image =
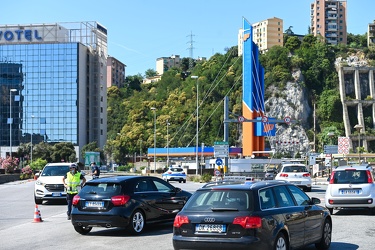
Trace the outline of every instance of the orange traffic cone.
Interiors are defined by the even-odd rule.
[[[38,208],[38,206],[36,203],[34,215],[34,219],[33,222],[42,222],[41,215],[40,217],[40,212]]]

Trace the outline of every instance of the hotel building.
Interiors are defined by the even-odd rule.
[[[21,25],[0,25],[0,94],[1,98],[0,107],[0,140],[1,158],[16,152],[19,144],[31,142],[35,144],[43,141],[48,143],[69,142],[74,144],[78,157],[80,157],[80,149],[86,144],[96,141],[99,147],[103,148],[106,141],[107,129],[107,83],[107,31],[105,27],[96,22],[79,22],[71,23],[33,24]]]

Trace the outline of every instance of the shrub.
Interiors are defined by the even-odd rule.
[[[1,168],[5,169],[5,172],[8,173],[13,173],[17,168],[19,161],[19,159],[17,158],[12,157],[8,157],[6,158],[0,158],[0,162]]]
[[[202,176],[202,178],[201,178],[203,182],[207,182],[206,183],[211,181],[212,179],[212,175],[208,173],[204,173]]]

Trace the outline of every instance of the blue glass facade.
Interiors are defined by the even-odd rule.
[[[80,22],[78,23],[64,23],[25,25],[10,25],[0,26],[0,156],[4,157],[11,152],[16,152],[18,146],[22,143],[31,143],[36,144],[43,141],[48,143],[69,142],[74,144],[78,156],[81,148],[88,143],[95,142],[102,149],[106,141],[107,132],[106,63],[108,55],[107,50],[107,29],[96,22]]]
[[[0,141],[0,146],[6,146],[10,144],[9,128],[10,124],[10,107],[9,98],[12,98],[12,145],[17,146],[23,142],[30,142],[30,137],[33,133],[34,144],[41,141],[52,142],[58,142],[67,141],[77,145],[78,139],[78,109],[77,105],[78,93],[77,79],[78,73],[78,59],[77,55],[78,47],[78,43],[62,43],[60,44],[34,44],[4,45],[0,46],[0,58],[4,60],[0,64],[0,76],[1,96],[8,96],[8,102],[1,102],[1,115],[2,115],[0,131],[1,136]],[[10,95],[10,89],[15,89],[18,91],[13,91]]]

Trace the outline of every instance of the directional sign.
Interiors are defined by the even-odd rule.
[[[229,156],[229,143],[225,141],[216,141],[218,142],[214,142],[214,157],[221,158],[219,157],[224,157],[224,158]]]
[[[216,158],[216,165],[221,166],[223,163],[222,159],[218,158],[217,160]]]
[[[336,145],[324,145],[324,154],[338,154],[338,146]]]

